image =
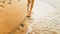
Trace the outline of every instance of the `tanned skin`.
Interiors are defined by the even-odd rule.
[[[27,9],[28,15],[27,16],[28,18],[31,17],[31,14],[34,3],[34,0],[28,0]]]

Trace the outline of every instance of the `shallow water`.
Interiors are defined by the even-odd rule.
[[[36,0],[34,6],[32,15],[31,19],[32,17],[32,20],[30,20],[30,25],[29,29],[30,27],[30,32],[33,34],[60,34],[60,11],[56,11],[56,8],[55,8],[51,5],[47,3],[43,2],[39,0]]]

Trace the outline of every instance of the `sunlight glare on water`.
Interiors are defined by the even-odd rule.
[[[42,18],[46,16],[47,16],[55,11],[54,7],[51,5],[45,2],[39,1],[40,0],[35,0],[33,11],[33,15],[32,13],[33,16],[31,17],[35,18],[38,17],[36,18]],[[35,16],[36,16],[36,17],[35,17]]]

